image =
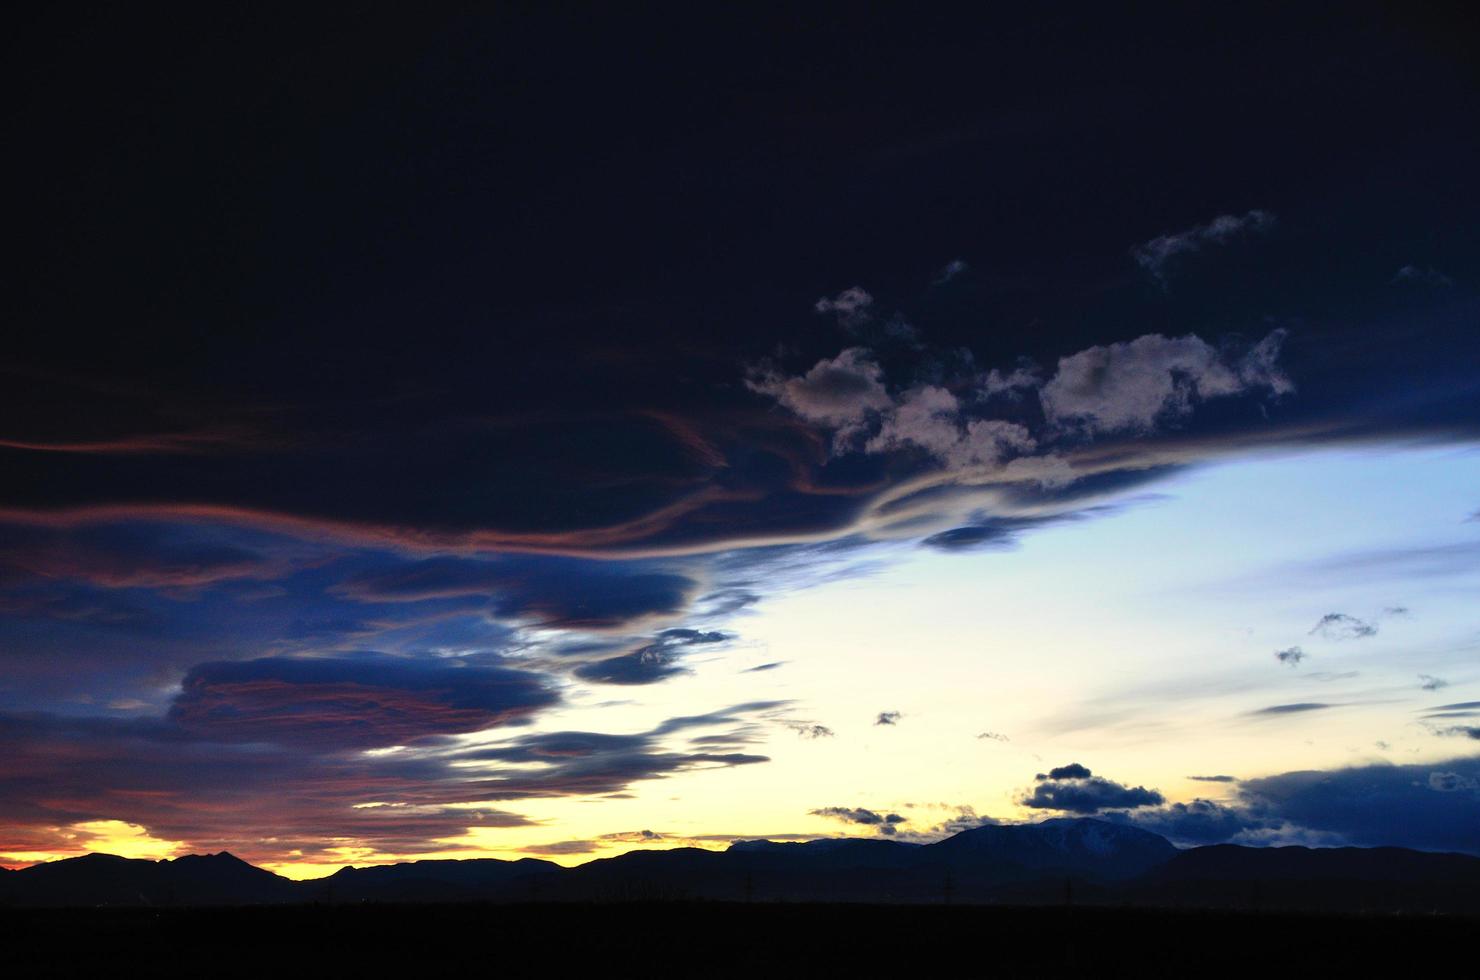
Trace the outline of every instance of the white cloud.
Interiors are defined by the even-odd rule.
[[[1175,339],[1152,333],[1128,342],[1093,347],[1059,360],[1057,373],[1038,392],[1047,422],[1056,429],[1091,434],[1152,431],[1158,422],[1186,416],[1198,401],[1243,394],[1262,389],[1281,395],[1293,391],[1293,385],[1276,364],[1284,332],[1277,329],[1239,359],[1229,357],[1193,334]]]

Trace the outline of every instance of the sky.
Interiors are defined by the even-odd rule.
[[[923,842],[986,823],[1088,815],[1149,828],[1180,844],[1385,844],[1480,853],[1480,194],[1480,130],[1466,123],[1480,80],[1456,22],[1409,6],[1350,4],[1328,10],[949,11],[461,11],[416,18],[213,11],[158,20],[125,8],[22,23],[6,60],[15,176],[0,414],[0,865],[12,867],[94,851],[155,858],[223,849],[292,877],[425,857],[539,857],[570,864],[641,848],[848,835]]]

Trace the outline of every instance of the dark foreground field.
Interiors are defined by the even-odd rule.
[[[1201,971],[1250,970],[1261,976],[1329,976],[1338,969],[1415,971],[1471,958],[1480,920],[1462,917],[1416,916],[1353,917],[1114,909],[689,903],[603,905],[511,905],[304,907],[172,910],[6,910],[0,930],[6,976],[272,977],[285,975],[506,977],[578,970],[621,976],[710,976],[903,977],[929,971],[961,976],[1189,976]]]

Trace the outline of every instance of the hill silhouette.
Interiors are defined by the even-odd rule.
[[[37,865],[0,876],[0,902],[15,907],[130,907],[363,904],[687,901],[930,904],[1094,905],[1361,912],[1437,912],[1480,914],[1480,857],[1400,849],[1211,846],[1180,850],[1153,832],[1083,817],[975,828],[931,844],[844,838],[795,843],[736,841],[726,852],[689,848],[636,851],[566,869],[544,860],[430,860],[343,870],[324,878],[299,883],[250,865],[227,853],[151,861],[96,854]]]

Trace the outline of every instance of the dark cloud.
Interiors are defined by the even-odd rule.
[[[506,617],[531,617],[548,626],[599,628],[615,626],[647,616],[676,613],[687,607],[695,582],[683,575],[636,563],[592,561],[553,557],[506,557],[492,560],[440,557],[351,575],[334,590],[347,598],[370,602],[413,602],[474,596],[487,597],[495,615]]]
[[[1379,764],[1338,769],[1289,772],[1240,781],[1234,800],[1219,802],[1205,800],[1103,815],[1108,819],[1124,821],[1163,834],[1178,844],[1197,845],[1228,841],[1258,845],[1296,843],[1321,845],[1390,846],[1480,854],[1480,756],[1433,763],[1401,765]]]
[[[714,722],[698,720],[716,716],[696,716],[676,725],[672,721],[649,732],[632,735],[607,735],[583,732],[538,733],[517,737],[501,743],[456,751],[447,757],[448,761],[466,765],[478,763],[514,763],[518,768],[503,770],[496,767],[468,785],[489,800],[512,800],[543,797],[605,795],[623,790],[633,782],[666,777],[689,770],[750,765],[769,761],[766,756],[737,752],[676,751],[665,748],[661,736],[676,729]],[[765,709],[742,706],[723,716]]]
[[[331,658],[276,658],[200,664],[188,673],[169,714],[172,721],[194,736],[215,740],[361,748],[400,744],[435,735],[466,732],[522,721],[559,700],[544,676],[503,666],[465,663],[455,658],[406,658],[373,653]]]
[[[897,518],[901,528],[973,527],[935,547],[1000,544],[1005,520],[1252,449],[1476,434],[1474,296],[1388,286],[1392,244],[1425,229],[1434,263],[1473,266],[1452,228],[1473,228],[1474,205],[1450,192],[1476,170],[1472,146],[1446,125],[1474,98],[1448,71],[1355,19],[1323,24],[1354,63],[1385,66],[1386,86],[1310,85],[1309,31],[1275,29],[1258,17],[1203,39],[1158,15],[1107,15],[1087,32],[1097,48],[1153,53],[1101,65],[1102,86],[1045,73],[1064,111],[1019,139],[982,139],[980,91],[1076,54],[1080,41],[994,11],[991,31],[959,29],[987,54],[958,59],[847,23],[764,32],[781,46],[761,60],[722,42],[667,44],[639,17],[577,33],[542,18],[466,18],[425,35],[446,65],[499,63],[505,80],[468,79],[467,99],[450,99],[441,69],[385,74],[380,42],[403,39],[405,24],[373,17],[357,27],[370,42],[334,51],[335,84],[362,101],[353,112],[315,112],[338,97],[299,83],[317,29],[202,31],[180,46],[178,23],[144,24],[119,44],[115,19],[77,18],[34,33],[70,41],[17,51],[22,75],[67,80],[18,92],[16,110],[37,137],[10,154],[26,192],[9,218],[25,248],[11,277],[16,322],[0,372],[0,628],[6,705],[25,707],[153,697],[196,666],[203,725],[242,738],[232,710],[336,732],[299,748],[186,738],[187,731],[25,724],[11,730],[3,805],[80,800],[108,819],[130,811],[165,833],[229,845],[214,810],[310,851],[334,835],[407,846],[458,833],[471,793],[560,793],[723,762],[640,741],[596,775],[564,770],[467,787],[438,757],[349,761],[334,681],[267,675],[221,683],[218,664],[292,649],[340,662],[348,638],[391,652],[501,650],[529,639],[493,634],[484,613],[546,627],[614,630],[650,616],[705,626],[775,591],[868,567],[827,548]],[[1235,249],[1271,224],[1262,210],[1207,218],[1206,200],[1270,182],[1267,146],[1330,161],[1330,187],[1363,186],[1377,144],[1410,179],[1369,208],[1329,195],[1301,212],[1298,233]],[[412,678],[370,670],[371,730],[412,733],[497,715],[499,700],[475,682],[466,706]],[[682,645],[624,640],[615,649],[571,654],[562,675],[604,656],[607,681],[664,676]],[[985,226],[1015,245],[945,290],[898,281],[928,268]],[[850,267],[878,277],[880,296],[916,289],[933,348],[849,284]],[[1179,335],[1196,323],[1270,324],[1295,313],[1307,327],[1252,343]],[[1387,565],[1426,575],[1474,567],[1473,547],[1389,554]],[[1135,250],[1142,269],[1186,284],[1173,299],[1124,281],[1125,244],[1174,228]],[[1106,92],[1150,93],[1167,112],[1107,116]],[[694,51],[713,61],[714,90],[650,83],[684,75]],[[1168,152],[1191,152],[1206,171],[1197,186],[1163,180]],[[861,314],[850,351],[807,305],[825,291],[827,319]],[[818,125],[796,109],[847,103],[863,114],[849,126]],[[1192,258],[1217,248],[1231,277],[1198,290]],[[1037,91],[1008,94],[1001,118],[1044,120]],[[1230,84],[1224,51],[1254,52],[1258,85]],[[196,82],[160,99],[137,65]],[[497,140],[464,118],[473,103],[507,123]],[[699,104],[732,106],[722,128],[691,127]],[[1228,140],[1230,114],[1259,119],[1260,139]],[[1372,140],[1371,120],[1409,120],[1403,139]],[[262,139],[263,92],[289,97]],[[552,37],[582,71],[548,72]],[[819,41],[845,56],[835,71],[814,72]],[[854,188],[863,172],[871,206],[817,188]],[[951,173],[998,176],[952,196]],[[626,71],[634,36],[653,72]],[[386,166],[386,132],[413,148]],[[592,145],[613,148],[573,182]],[[289,689],[314,695],[290,722]],[[352,811],[372,785],[387,806]],[[903,58],[899,71],[872,72],[882,54]],[[513,211],[495,187],[522,189]],[[768,351],[778,365],[743,376]]]
[[[1192,802],[1138,809],[1132,812],[1116,812],[1104,814],[1106,818],[1128,823],[1159,834],[1180,845],[1195,846],[1227,841],[1243,833],[1263,826],[1241,807],[1195,798]]]
[[[1463,781],[1480,779],[1480,756],[1426,764],[1362,766],[1336,770],[1291,772],[1243,781],[1239,790],[1241,802],[1256,816],[1277,819],[1308,829],[1332,833],[1358,846],[1398,845],[1430,850],[1454,850],[1480,854],[1480,794],[1462,790]]]
[[[746,715],[774,716],[778,710],[789,706],[790,702],[773,700],[741,703],[719,711],[698,715],[669,718],[654,730],[659,734],[667,734],[692,728],[740,722]]]
[[[1156,805],[1163,803],[1165,798],[1158,792],[1141,787],[1131,787],[1100,777],[1093,777],[1088,779],[1037,784],[1032,791],[1018,800],[1023,806],[1039,809],[1048,809],[1083,814],[1093,814],[1109,809],[1127,808]]]
[[[957,59],[920,48],[887,84],[846,71],[812,72],[819,38],[792,30],[763,82],[755,59],[722,70],[719,101],[749,106],[729,131],[741,146],[783,147],[804,131],[805,150],[766,165],[776,182],[752,181],[706,135],[673,127],[694,112],[618,65],[619,43],[576,59],[598,78],[623,80],[609,97],[630,109],[623,131],[579,71],[557,93],[517,56],[502,60],[522,81],[507,87],[471,83],[498,114],[518,119],[509,152],[488,156],[487,134],[460,123],[435,72],[374,87],[379,70],[365,48],[341,76],[368,100],[331,148],[309,115],[280,119],[272,145],[259,139],[252,93],[290,89],[293,58],[251,57],[274,46],[249,30],[213,43],[212,64],[249,64],[168,105],[116,80],[129,70],[121,54],[93,58],[110,26],[70,25],[95,40],[56,54],[55,71],[108,98],[76,117],[68,89],[23,92],[19,110],[34,120],[76,118],[75,139],[121,140],[103,121],[149,114],[164,157],[201,163],[176,173],[121,152],[94,155],[80,177],[66,141],[35,140],[16,158],[35,194],[14,219],[28,241],[67,243],[28,251],[16,303],[35,328],[16,341],[4,371],[6,506],[34,518],[104,512],[235,523],[419,552],[705,550],[736,542],[848,533],[866,502],[940,464],[923,427],[902,423],[886,459],[835,459],[808,418],[835,395],[850,419],[859,403],[817,377],[807,391],[782,391],[803,411],[786,414],[738,384],[743,368],[784,341],[795,368],[754,379],[768,391],[826,364],[840,371],[835,332],[809,310],[892,323],[843,269],[869,270],[902,294],[899,271],[989,225],[1023,248],[918,299],[939,349],[909,360],[870,348],[894,396],[929,385],[958,398],[959,416],[923,412],[930,429],[967,443],[983,397],[1018,391],[1027,429],[1042,422],[1020,359],[1043,364],[1135,341],[1125,324],[1255,323],[1295,311],[1317,326],[1299,365],[1309,408],[1236,430],[1216,426],[1182,461],[1195,462],[1239,441],[1322,440],[1311,421],[1390,434],[1407,424],[1380,396],[1425,388],[1445,404],[1419,419],[1428,431],[1458,432],[1474,422],[1472,407],[1436,382],[1473,376],[1472,309],[1421,307],[1371,262],[1419,220],[1439,229],[1466,219],[1433,196],[1474,167],[1445,125],[1424,126],[1417,155],[1436,179],[1409,182],[1356,223],[1340,194],[1301,217],[1301,235],[1270,237],[1284,269],[1328,263],[1298,283],[1232,246],[1271,228],[1264,209],[1206,213],[1208,186],[1235,187],[1250,167],[1205,106],[1232,107],[1226,65],[1173,26],[1121,20],[1089,33],[1155,40],[1156,57],[1106,68],[1129,91],[1150,91],[1205,122],[1181,135],[1211,167],[1206,186],[1171,188],[1153,177],[1169,151],[1150,118],[1131,123],[1108,157],[1073,152],[1100,139],[1104,92],[1066,87],[1068,123],[1005,146],[977,138],[986,73],[1041,64],[1063,37],[1038,25],[1001,31],[992,57]],[[1366,64],[1403,63],[1387,93],[1306,85],[1310,60],[1253,20],[1238,44],[1261,55],[1263,145],[1353,149],[1354,120],[1411,118],[1412,105],[1463,107],[1469,93],[1392,41],[1344,35]],[[386,167],[378,120],[395,119],[456,186],[528,186],[530,211],[512,222],[490,195],[454,202],[413,177],[419,162]],[[1178,295],[1178,307],[1124,282],[1125,246],[1141,238],[1135,260],[1158,278],[1222,248],[1237,277]],[[474,58],[491,35],[517,52],[543,50],[547,27],[474,19],[465,30],[431,30],[454,64]],[[922,181],[991,170],[1009,175],[956,211],[921,209]],[[795,125],[794,106],[827,104],[846,90],[869,118],[842,139],[827,126]],[[561,161],[580,158],[592,133],[632,151],[594,176],[574,199]],[[672,245],[695,240],[685,222],[730,210],[756,219],[735,225],[725,257]],[[840,184],[839,160],[869,160],[878,191],[864,209],[816,192]],[[133,48],[146,62],[192,71],[167,29],[146,30]],[[198,328],[265,308],[251,344]],[[360,175],[327,191],[303,184],[303,159],[315,153],[328,171]],[[655,221],[636,238],[607,205],[624,194]],[[246,142],[258,161],[231,195],[214,178],[239,159]],[[963,347],[998,373],[929,370]],[[1140,72],[1155,62],[1202,81],[1175,91]],[[150,344],[118,323],[118,310],[151,310]],[[853,252],[828,256],[801,248],[824,227]],[[275,201],[248,233],[238,220],[242,200]],[[234,138],[203,146],[198,121],[211,113]],[[911,252],[897,235],[869,235],[858,223],[919,229]],[[655,175],[674,161],[693,178],[678,195]],[[674,44],[652,62],[671,69],[704,45]],[[1153,464],[1147,447],[1117,447],[1122,469]],[[464,257],[499,255],[495,288]],[[589,278],[570,283],[571,242],[580,242]],[[841,48],[876,64],[877,42],[856,37]],[[1130,218],[1117,205],[1127,187],[1149,206]],[[529,89],[559,107],[542,112],[509,94]],[[498,356],[487,355],[490,317],[505,326]],[[72,208],[79,180],[99,189],[88,208]],[[126,234],[155,218],[178,236]],[[1074,173],[1045,175],[1043,146]],[[168,298],[155,288],[161,268],[179,271]],[[1143,418],[1094,406],[1079,419]],[[428,324],[423,343],[404,344],[409,323]],[[1339,152],[1352,187],[1361,153]],[[1135,391],[1120,370],[1102,393]],[[77,276],[101,284],[91,291],[65,288]],[[1002,41],[1030,33],[1047,47]],[[1220,387],[1197,378],[1199,400]],[[400,27],[366,26],[387,39]]]
[[[1419,674],[1420,688],[1426,691],[1436,691],[1448,686],[1448,681],[1438,677],[1426,674]]]
[[[1010,741],[1009,737],[1003,734],[994,732],[986,731],[979,734],[975,737],[979,740],[989,740],[1001,742],[1006,742]]]
[[[725,617],[746,611],[760,602],[762,598],[758,593],[740,588],[734,588],[718,591],[704,596],[696,602],[695,614],[706,617]]]
[[[754,673],[771,671],[783,666],[785,662],[777,661],[763,664],[748,668],[743,671],[745,673]]]
[[[1082,519],[1086,514],[1061,514],[1041,517],[989,517],[972,524],[938,532],[923,539],[922,545],[939,550],[952,551],[996,549],[1006,550],[1015,548],[1024,533],[1040,528]]]
[[[892,726],[897,724],[899,720],[903,717],[901,712],[895,711],[886,711],[878,713],[874,723],[875,726]]]
[[[979,516],[972,523],[933,534],[924,538],[921,545],[944,551],[985,550],[1015,550],[1024,535],[1040,529],[1110,516],[1121,511],[1125,505],[1107,505],[1103,504],[1028,516]],[[1056,497],[1066,502],[1072,500],[1075,495],[1067,492],[1052,495],[1041,491],[1037,496],[1041,499]],[[1108,481],[1087,481],[1078,491],[1088,495],[1096,493],[1090,484],[1097,482],[1103,484]],[[1141,500],[1154,499],[1146,495]],[[1132,484],[1141,481],[1125,481]]]
[[[638,685],[656,683],[686,671],[677,661],[683,653],[694,647],[723,643],[733,639],[733,635],[718,631],[702,631],[680,628],[663,631],[652,641],[629,653],[581,665],[573,670],[574,675],[583,680],[605,684]]]
[[[1102,777],[1094,776],[1088,768],[1075,763],[1037,774],[1034,786],[1017,800],[1021,805],[1036,809],[1047,809],[1080,814],[1093,814],[1108,810],[1121,810],[1160,805],[1166,801],[1159,792],[1141,787],[1130,787]]]
[[[1328,640],[1348,640],[1375,636],[1379,629],[1374,625],[1343,613],[1328,613],[1322,617],[1309,632],[1309,635],[1317,635]]]
[[[882,835],[891,836],[895,835],[897,826],[908,819],[898,813],[881,813],[865,808],[854,808],[831,806],[810,810],[810,814],[839,820],[849,823],[873,827]]]
[[[320,753],[315,745],[236,744],[197,740],[165,720],[128,720],[0,715],[0,820],[9,834],[33,834],[40,848],[66,850],[70,844],[57,828],[91,820],[124,820],[144,827],[157,838],[182,841],[196,851],[228,850],[256,861],[334,859],[331,849],[344,840],[395,854],[445,849],[440,839],[461,836],[470,826],[511,827],[529,823],[522,816],[486,806],[450,806],[481,800],[454,774],[438,768],[411,770],[383,765],[358,753]]]
[[[288,556],[270,553],[271,543],[258,535],[254,546],[243,542],[243,535],[212,527],[150,521],[133,521],[75,526],[32,525],[0,521],[0,585],[35,580],[75,580],[112,588],[190,589],[236,580],[273,578],[284,574],[291,565]]]
[[[803,722],[785,722],[784,726],[795,732],[802,738],[807,739],[830,738],[835,736],[835,732],[826,726],[820,724]]]
[[[82,624],[95,628],[136,632],[152,632],[166,625],[167,619],[157,611],[129,596],[119,594],[113,590],[82,584],[45,582],[28,585],[0,593],[0,615],[15,620],[38,620]]]
[[[1275,652],[1274,656],[1280,663],[1295,667],[1299,665],[1307,656],[1299,646],[1293,646]]]
[[[293,729],[303,735],[289,745],[259,736],[235,741],[245,718],[214,719],[200,732],[175,718],[129,720],[0,715],[0,825],[65,847],[57,829],[88,820],[125,820],[197,850],[229,850],[255,860],[335,859],[333,849],[347,840],[394,854],[447,850],[446,839],[462,837],[470,827],[527,826],[527,818],[491,806],[489,801],[620,794],[635,781],[664,778],[687,771],[764,763],[767,757],[748,753],[676,750],[666,744],[664,733],[732,722],[776,709],[777,702],[758,702],[679,719],[647,732],[618,734],[571,731],[518,734],[495,743],[473,745],[427,736],[401,751],[381,754],[348,751],[409,727],[420,732],[427,716],[387,719],[373,739],[339,728],[336,702],[328,700],[327,717],[315,717],[321,706],[309,703],[303,717],[281,725],[270,719],[264,727],[269,735]],[[244,672],[248,678],[266,677],[270,692],[285,670],[258,665]],[[326,675],[291,676],[291,682],[339,684],[343,672],[332,668]],[[396,695],[368,687],[363,695],[379,703]],[[413,692],[419,685],[390,670],[389,677]],[[429,710],[446,720],[447,703],[435,702]],[[423,701],[438,695],[435,684],[426,684]]]
[[[1305,713],[1329,709],[1336,706],[1331,704],[1312,702],[1300,702],[1274,705],[1248,712],[1249,716],[1276,716]]]
[[[543,844],[529,845],[519,849],[525,853],[544,855],[561,855],[586,854],[596,851],[600,846],[599,842],[592,840],[570,840]]]
[[[1204,782],[1227,783],[1232,783],[1237,781],[1235,777],[1227,775],[1192,775],[1185,777],[1191,780]]]

